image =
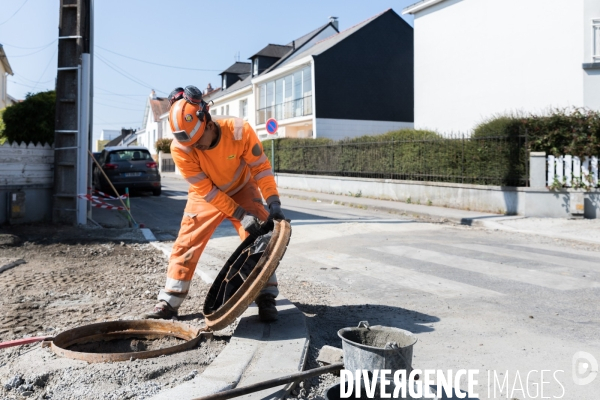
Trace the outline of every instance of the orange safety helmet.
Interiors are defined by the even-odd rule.
[[[206,120],[203,112],[198,113],[204,108],[201,104],[197,104],[189,102],[183,98],[173,103],[169,112],[169,121],[171,129],[176,140],[183,146],[193,146],[202,136],[206,127]]]

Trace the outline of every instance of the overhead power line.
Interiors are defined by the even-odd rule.
[[[44,50],[57,41],[55,39],[54,41],[43,47],[31,53],[19,55],[11,55],[10,57],[12,58],[27,57],[38,53]]]
[[[103,50],[125,58],[131,59],[140,62],[148,64],[160,66],[169,68],[187,70],[198,71],[217,72],[221,72],[221,70],[213,69],[207,69],[193,68],[177,66],[169,65],[162,64],[144,60],[139,59],[118,53],[98,45],[94,46]]]
[[[94,54],[97,58],[110,68],[135,83],[148,89],[154,88],[154,86],[140,80],[132,76],[132,75],[108,60],[98,54]],[[166,92],[156,89],[157,92],[166,93]]]
[[[56,42],[57,39],[55,39],[51,42],[41,46],[29,47],[24,47],[8,44],[4,42],[1,44],[4,46],[13,47],[21,49],[36,49],[48,47],[51,44],[55,42]]]
[[[6,23],[12,19],[23,7],[28,1],[29,0],[25,0],[21,6],[6,20],[0,23],[0,26]]]

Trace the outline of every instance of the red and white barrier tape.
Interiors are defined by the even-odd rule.
[[[126,210],[126,208],[121,206],[116,206],[103,202],[99,197],[86,194],[81,194],[77,197],[92,202],[91,206],[94,207],[115,210]]]
[[[118,197],[111,196],[103,192],[88,187],[88,190],[90,190],[98,194],[104,198],[108,200],[117,200],[121,199],[124,200],[129,196],[126,194],[124,194]]]

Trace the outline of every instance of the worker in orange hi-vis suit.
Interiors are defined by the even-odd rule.
[[[171,147],[171,155],[182,175],[190,184],[188,199],[178,237],[173,247],[169,263],[165,288],[160,291],[157,304],[152,312],[144,315],[145,318],[176,318],[178,309],[187,295],[197,263],[210,237],[221,222],[229,218],[243,241],[249,234],[260,235],[260,223],[271,218],[278,220],[285,220],[271,166],[263,151],[261,143],[251,126],[238,117],[213,121],[199,89],[189,85],[181,94],[180,87],[173,92],[176,96],[170,109],[169,118],[174,137]],[[278,292],[276,277],[274,273],[256,300],[260,319],[264,321],[273,321],[277,319],[275,302]],[[270,212],[265,211],[261,197],[266,199]]]

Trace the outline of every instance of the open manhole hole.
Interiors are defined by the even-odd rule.
[[[51,347],[57,355],[89,362],[103,362],[150,358],[180,352],[195,347],[203,337],[212,334],[199,328],[175,321],[153,320],[133,320],[129,321],[115,321],[88,325],[68,330],[57,335],[52,341]]]

